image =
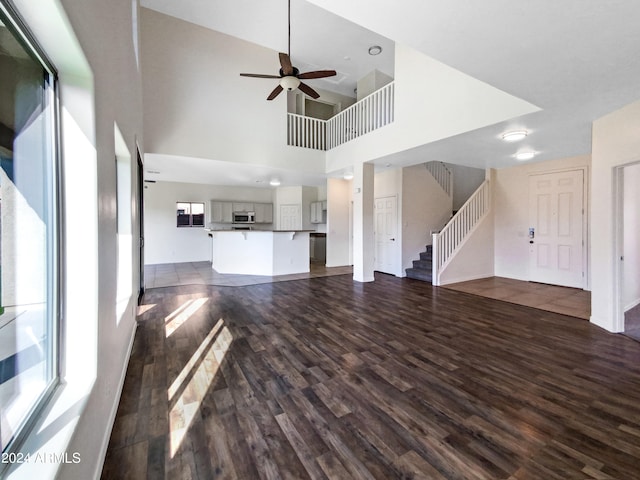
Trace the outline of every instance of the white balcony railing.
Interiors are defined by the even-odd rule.
[[[326,121],[310,117],[288,113],[287,145],[316,149],[326,150]]]
[[[288,145],[324,150],[329,150],[360,136],[394,122],[394,81],[373,93],[326,121],[294,114],[288,112],[288,133],[287,137]]]
[[[491,203],[490,194],[490,185],[489,180],[485,180],[482,184],[458,211],[441,231],[432,235],[433,260],[432,261],[432,281],[433,285],[440,285],[440,275],[443,269],[451,259],[456,250],[461,246],[482,218],[489,212]]]

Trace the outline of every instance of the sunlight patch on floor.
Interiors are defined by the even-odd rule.
[[[205,297],[203,298],[189,300],[183,304],[177,309],[165,318],[165,332],[166,338],[168,338],[199,309],[209,300]]]
[[[178,393],[184,387],[172,408],[169,414],[170,432],[170,453],[172,459],[177,452],[188,431],[190,426],[198,412],[202,401],[214,379],[233,340],[233,336],[224,324],[224,320],[220,319],[206,337],[192,356],[168,390],[168,398],[170,405]],[[188,383],[184,384],[190,376]]]

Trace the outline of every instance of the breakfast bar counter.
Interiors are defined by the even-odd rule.
[[[212,268],[220,273],[233,274],[266,275],[270,276],[300,273],[306,273],[310,271],[309,233],[314,230],[208,230],[209,234],[212,238]]]

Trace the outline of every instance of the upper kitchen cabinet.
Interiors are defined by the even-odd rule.
[[[266,223],[268,224],[273,223],[273,204],[269,203],[270,204],[256,203],[253,204],[255,213],[255,223]]]
[[[253,212],[254,210],[255,204],[253,203],[241,202],[233,202],[233,211],[236,212]]]
[[[234,211],[232,202],[219,201],[211,200],[210,203],[210,219],[209,223],[232,223],[233,219],[233,211]]]
[[[327,201],[319,201],[317,202],[311,202],[311,210],[310,223],[315,224],[322,224],[326,223],[326,217]]]

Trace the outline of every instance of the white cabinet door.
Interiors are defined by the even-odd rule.
[[[233,203],[231,202],[221,202],[222,204],[222,218],[221,222],[224,223],[232,223],[233,221]]]
[[[310,223],[316,224],[325,223],[324,219],[323,210],[323,202],[311,202],[311,214]]]
[[[274,205],[270,204],[254,203],[255,219],[255,223],[261,223],[265,224],[269,223],[273,223],[273,206]]]
[[[210,203],[210,223],[232,223],[232,218],[233,206],[232,202],[217,201],[213,200]]]
[[[238,212],[253,212],[254,210],[254,205],[253,203],[243,202],[233,202],[233,211]]]
[[[214,201],[210,201],[209,216],[209,223],[218,223],[222,222],[222,202]]]

